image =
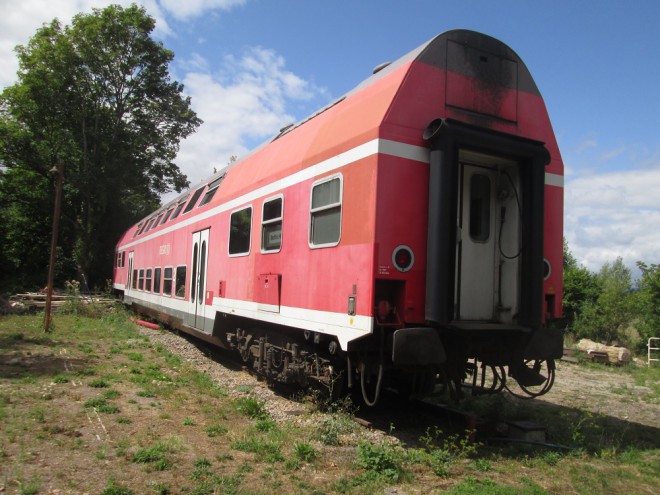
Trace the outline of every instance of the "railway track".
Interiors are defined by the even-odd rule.
[[[279,383],[270,383],[247,367],[236,354],[222,349],[184,333],[141,328],[153,341],[163,344],[171,352],[180,356],[201,371],[207,373],[233,397],[251,396],[261,402],[275,421],[292,421],[300,424],[319,420],[317,416],[310,419],[309,408],[323,410],[328,407],[328,392],[322,385],[307,390],[297,386]],[[377,436],[393,436],[406,445],[414,446],[420,444],[420,438],[429,433],[441,431],[446,434],[481,442],[490,440],[497,432],[501,433],[502,420],[494,421],[487,417],[480,417],[469,411],[464,411],[447,403],[448,397],[432,397],[421,400],[404,400],[394,391],[384,390],[380,402],[374,407],[367,407],[360,404],[359,391],[355,390],[349,397],[348,406],[356,423]]]

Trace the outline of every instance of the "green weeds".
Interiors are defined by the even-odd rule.
[[[133,454],[132,458],[132,462],[142,464],[147,464],[153,469],[157,471],[163,471],[169,469],[173,464],[173,455],[183,450],[183,445],[180,439],[173,436],[148,447],[143,447]]]

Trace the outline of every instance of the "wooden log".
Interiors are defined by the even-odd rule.
[[[586,339],[581,339],[577,345],[577,349],[586,353],[595,361],[602,362],[619,366],[625,364],[630,363],[632,358],[630,350],[624,347],[610,346],[602,344]]]

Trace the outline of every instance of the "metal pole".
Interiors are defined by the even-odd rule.
[[[48,275],[47,292],[44,321],[44,332],[50,332],[51,308],[56,256],[56,251],[58,235],[59,222],[61,210],[62,180],[63,182],[63,164],[60,160],[55,168],[54,166],[49,172],[57,174],[57,184],[53,219],[49,269]]]

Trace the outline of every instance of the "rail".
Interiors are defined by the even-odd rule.
[[[660,337],[652,337],[648,339],[647,348],[648,348],[647,363],[647,367],[650,368],[651,366],[651,362],[654,361],[660,361],[660,358],[652,358],[652,351],[656,351],[660,350],[660,347],[652,347],[652,342],[655,341],[660,341]]]

